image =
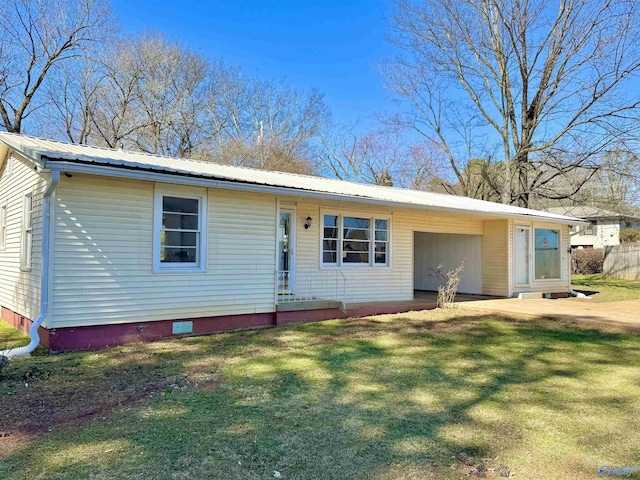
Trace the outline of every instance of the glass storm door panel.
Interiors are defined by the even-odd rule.
[[[278,231],[278,289],[280,293],[289,293],[293,292],[294,276],[295,267],[294,250],[294,210],[281,209],[279,214]]]
[[[515,260],[516,282],[516,286],[528,285],[530,282],[530,228],[523,226],[516,226],[515,251]]]

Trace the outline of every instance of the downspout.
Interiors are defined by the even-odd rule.
[[[39,345],[40,339],[38,330],[49,314],[49,289],[50,253],[51,240],[50,236],[51,214],[52,207],[51,200],[53,194],[60,180],[60,171],[51,171],[48,184],[43,196],[42,247],[41,287],[40,294],[41,298],[40,305],[40,314],[30,327],[29,331],[30,339],[30,343],[25,346],[7,350],[0,351],[0,356],[11,357],[27,355],[33,351]]]

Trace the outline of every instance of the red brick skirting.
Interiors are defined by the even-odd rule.
[[[190,335],[221,333],[248,329],[265,328],[289,324],[340,318],[358,317],[376,314],[400,313],[412,310],[432,309],[436,307],[435,303],[418,304],[414,303],[403,304],[362,306],[350,308],[345,312],[336,308],[327,309],[280,312],[184,319],[118,324],[47,329],[41,327],[39,331],[42,345],[52,352],[60,352],[82,350],[94,350],[112,346],[140,342],[149,342],[163,338],[181,336],[171,333],[174,321],[190,321],[193,325],[193,331]],[[31,320],[3,307],[2,318],[21,332],[27,333],[31,324]]]

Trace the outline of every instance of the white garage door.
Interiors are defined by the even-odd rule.
[[[444,272],[453,270],[464,261],[464,269],[459,289],[459,293],[482,294],[482,235],[442,234],[415,232],[414,237],[414,289],[437,291],[440,282],[433,274],[438,265],[442,263]]]

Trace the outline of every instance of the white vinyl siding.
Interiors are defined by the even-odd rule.
[[[509,274],[510,270],[509,265],[509,227],[510,225],[508,220],[487,220],[483,222],[483,234],[482,249],[483,263],[482,267],[483,283],[483,293],[487,295],[506,296],[510,296]]]
[[[41,286],[40,275],[41,270],[42,218],[43,194],[48,177],[39,175],[27,162],[16,156],[10,158],[12,167],[1,170],[0,183],[0,204],[4,208],[5,216],[4,249],[0,249],[0,305],[34,321],[40,313],[40,290]],[[32,218],[30,239],[31,249],[30,270],[21,269],[24,234],[24,192],[31,192]]]
[[[473,216],[406,208],[396,209],[345,202],[325,202],[297,202],[298,241],[297,252],[298,283],[302,281],[301,276],[327,267],[321,265],[321,234],[322,224],[321,213],[334,213],[365,218],[389,218],[389,248],[390,268],[345,268],[341,270],[347,281],[347,302],[372,302],[412,300],[414,294],[413,279],[414,260],[413,249],[414,231],[441,233],[456,233],[482,235],[483,229],[482,219]],[[310,216],[314,220],[310,229],[304,229],[305,219]],[[286,197],[286,202],[295,202],[295,197]]]
[[[361,218],[388,218],[388,245],[390,264],[387,268],[344,268],[340,271],[346,278],[348,303],[413,300],[414,276],[414,232],[483,235],[483,256],[491,253],[492,263],[483,260],[483,291],[502,295],[509,295],[508,240],[513,224],[510,220],[483,221],[482,217],[406,208],[388,208],[342,201],[319,201],[288,196],[240,192],[212,188],[178,187],[180,195],[205,198],[206,271],[154,273],[154,209],[156,192],[169,185],[78,174],[71,178],[63,177],[56,191],[54,260],[53,271],[53,325],[58,328],[115,323],[127,323],[275,312],[278,204],[295,207],[296,257],[296,282],[303,281],[302,275],[311,275],[322,270],[322,211]],[[544,284],[550,291],[568,290],[567,262],[563,252],[563,280]],[[562,227],[562,252],[568,244],[568,228]],[[308,216],[312,218],[310,229],[303,228]],[[34,245],[39,237],[35,228]],[[34,272],[37,265],[34,247]]]
[[[207,272],[183,272],[153,273],[153,252],[154,183],[77,174],[70,178],[63,177],[56,192],[57,206],[55,220],[56,235],[53,280],[54,326],[61,327],[208,317],[270,312],[274,311],[276,196],[209,189],[178,187],[184,196],[205,195],[207,200]]]

